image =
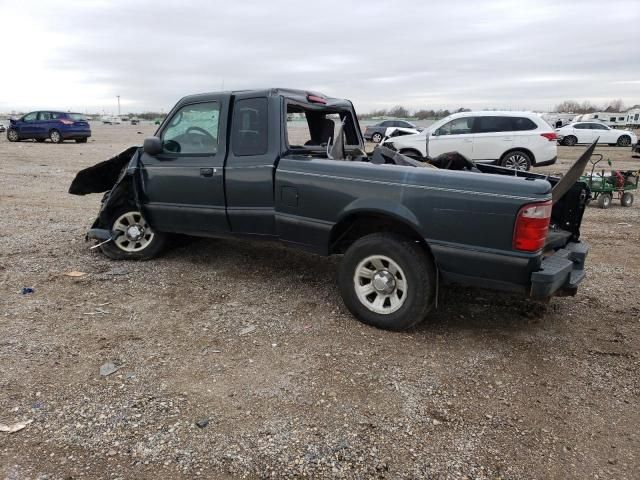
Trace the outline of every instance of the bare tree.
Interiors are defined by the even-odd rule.
[[[409,112],[406,108],[399,105],[394,107],[388,111],[388,115],[392,117],[401,118],[407,118],[410,116]]]
[[[621,112],[625,111],[625,107],[624,102],[620,99],[615,99],[617,100],[612,100],[608,102],[608,105],[606,109],[607,112]]]
[[[580,108],[580,104],[573,100],[566,100],[555,106],[555,111],[561,113],[583,113],[579,112]]]

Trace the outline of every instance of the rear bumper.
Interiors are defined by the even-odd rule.
[[[63,139],[72,139],[87,138],[91,137],[91,131],[89,130],[67,130],[61,132]]]
[[[537,299],[547,299],[552,296],[557,295],[561,296],[566,295],[572,296],[576,294],[578,286],[585,276],[584,266],[585,260],[589,250],[588,244],[581,242],[570,242],[565,247],[556,251],[551,255],[542,260],[541,269],[531,274],[531,284],[530,297]]]

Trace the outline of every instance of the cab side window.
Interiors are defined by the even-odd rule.
[[[449,122],[438,129],[438,135],[448,135],[467,134],[471,133],[473,122],[473,117],[466,117],[462,118],[456,119]]]
[[[32,112],[24,116],[22,120],[28,122],[35,121],[37,118],[38,112]]]
[[[233,154],[237,156],[243,156],[262,155],[266,153],[268,149],[268,105],[267,98],[257,98],[243,99],[235,102],[232,125],[231,141]]]
[[[161,136],[162,145],[164,153],[197,154],[212,155],[217,154],[219,125],[220,106],[218,102],[205,102],[196,104],[186,105],[180,108],[171,118]]]
[[[52,119],[52,115],[51,112],[39,112],[38,119],[38,120],[43,121],[47,121]]]

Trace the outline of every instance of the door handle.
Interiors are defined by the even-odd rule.
[[[204,177],[212,177],[214,172],[214,169],[212,168],[201,168],[200,171],[200,175]]]

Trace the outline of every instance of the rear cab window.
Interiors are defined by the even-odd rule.
[[[268,101],[266,97],[242,99],[236,101],[234,107],[231,136],[231,143],[232,151],[235,156],[246,156],[263,155],[267,153],[268,149]]]

